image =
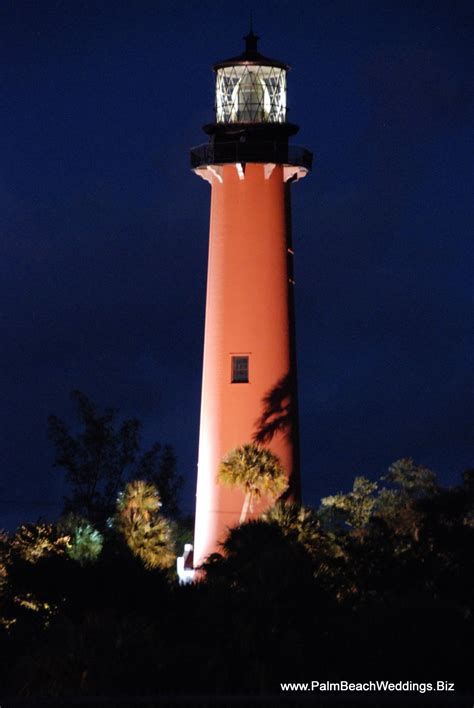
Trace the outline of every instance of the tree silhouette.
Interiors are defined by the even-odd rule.
[[[66,476],[71,488],[71,495],[65,499],[65,512],[71,512],[85,517],[100,528],[104,528],[108,517],[113,514],[118,493],[127,481],[134,478],[147,479],[158,485],[162,491],[164,506],[169,513],[178,513],[178,495],[183,479],[176,474],[175,460],[171,447],[155,443],[150,450],[144,453],[140,452],[142,423],[134,418],[118,423],[118,412],[112,408],[107,408],[100,414],[95,404],[83,393],[76,390],[71,395],[76,404],[81,430],[76,434],[71,433],[65,423],[55,415],[48,416],[49,435],[56,449],[54,466],[66,469]]]
[[[145,481],[134,481],[121,493],[113,525],[103,536],[103,550],[94,562],[73,561],[69,552],[75,523],[24,525],[15,535],[0,534],[0,685],[4,694],[18,700],[73,697],[86,702],[93,696],[137,695],[154,703],[177,691],[227,705],[224,695],[272,694],[285,672],[304,681],[317,662],[321,674],[336,682],[341,674],[365,677],[368,671],[388,678],[406,676],[415,664],[423,675],[448,675],[462,696],[472,693],[472,643],[474,619],[472,550],[474,546],[474,474],[465,472],[463,483],[446,489],[436,483],[430,471],[405,458],[394,463],[385,476],[373,483],[359,478],[347,494],[336,494],[337,503],[317,510],[280,501],[256,520],[231,529],[219,553],[208,558],[202,583],[179,586],[164,566],[175,561],[168,548],[157,489]],[[190,664],[177,689],[174,668],[184,654]]]

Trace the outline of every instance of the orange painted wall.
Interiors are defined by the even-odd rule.
[[[256,422],[262,412],[262,398],[290,370],[290,328],[288,308],[288,252],[285,211],[285,188],[282,165],[275,167],[269,179],[265,179],[264,164],[247,164],[244,179],[239,179],[235,164],[222,167],[222,183],[213,175],[212,180],[210,231],[205,333],[194,551],[194,566],[199,566],[210,553],[219,550],[218,542],[224,539],[228,527],[235,526],[239,521],[244,495],[240,490],[219,485],[216,480],[217,469],[223,456],[233,448],[252,441]],[[267,446],[277,454],[289,475],[293,467],[293,445],[283,434],[277,434]],[[249,356],[249,384],[231,384],[231,356],[240,354]],[[252,517],[258,516],[269,504],[269,500],[254,505]]]

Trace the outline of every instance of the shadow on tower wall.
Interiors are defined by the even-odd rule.
[[[263,445],[270,442],[277,433],[285,437],[293,449],[293,468],[289,480],[289,487],[281,499],[295,501],[300,501],[299,455],[297,429],[297,400],[294,379],[288,372],[266,393],[262,400],[262,413],[260,417],[255,423],[255,432],[253,436],[253,442]]]

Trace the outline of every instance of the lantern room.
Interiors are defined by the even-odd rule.
[[[245,51],[239,56],[214,64],[216,75],[216,124],[253,123],[286,123],[286,74],[289,68],[286,64],[263,56],[257,50],[258,36],[251,31],[245,38],[246,46]]]
[[[249,163],[280,164],[293,168],[286,171],[286,176],[303,176],[311,169],[312,155],[306,148],[290,145],[288,139],[298,132],[298,126],[287,121],[287,73],[290,68],[287,64],[264,56],[257,49],[258,36],[251,29],[245,38],[245,51],[239,55],[216,63],[213,67],[216,76],[215,121],[202,126],[204,131],[209,137],[209,143],[191,149],[191,167],[205,179],[209,178],[209,166],[213,166],[214,172],[220,165],[231,164],[239,165],[240,174],[244,174],[244,166]]]

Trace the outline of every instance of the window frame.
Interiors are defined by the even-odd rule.
[[[250,358],[248,354],[231,354],[231,384],[243,384],[250,383],[250,371],[249,360]],[[239,361],[240,365],[245,359],[246,366],[239,368]],[[243,373],[246,374],[246,378],[241,378]]]

